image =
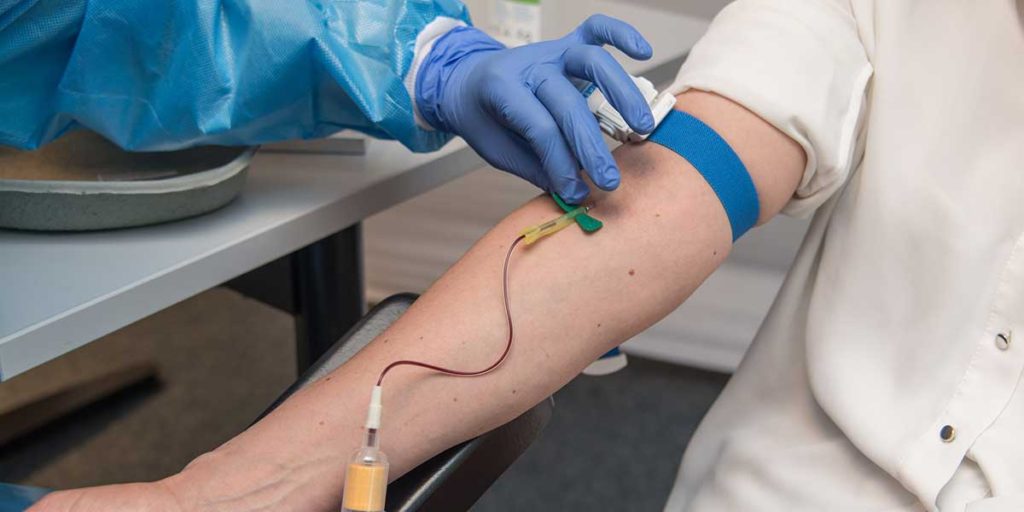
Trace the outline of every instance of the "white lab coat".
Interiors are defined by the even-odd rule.
[[[802,181],[786,212],[800,214],[815,212],[814,221],[782,289],[743,362],[691,441],[667,511],[961,511],[1024,510],[1024,390],[1017,390],[1024,367],[1024,0],[739,0],[721,12],[679,73],[673,92],[694,88],[716,92],[746,106],[803,145],[809,159]]]

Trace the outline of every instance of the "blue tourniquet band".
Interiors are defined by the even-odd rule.
[[[731,227],[734,241],[755,225],[759,216],[759,201],[755,187],[743,163],[726,141],[711,128],[695,117],[677,110],[672,110],[647,140],[663,146],[679,154],[699,171],[717,195],[727,214]]]

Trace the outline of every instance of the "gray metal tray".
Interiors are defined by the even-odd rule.
[[[78,231],[120,228],[153,224],[195,216],[223,207],[240,193],[255,148],[235,147],[204,147],[168,152],[126,152],[94,133],[82,131],[69,134],[37,151],[23,151],[0,146],[0,228],[52,231]]]

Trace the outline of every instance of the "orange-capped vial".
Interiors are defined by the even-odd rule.
[[[386,456],[380,451],[376,430],[368,430],[367,444],[356,453],[354,458],[347,468],[344,488],[342,512],[384,512],[387,486],[389,465]]]

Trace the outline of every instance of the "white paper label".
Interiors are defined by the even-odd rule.
[[[541,41],[541,9],[540,0],[494,0],[494,18],[495,22],[494,37],[504,44],[510,47],[520,46],[526,44]]]

